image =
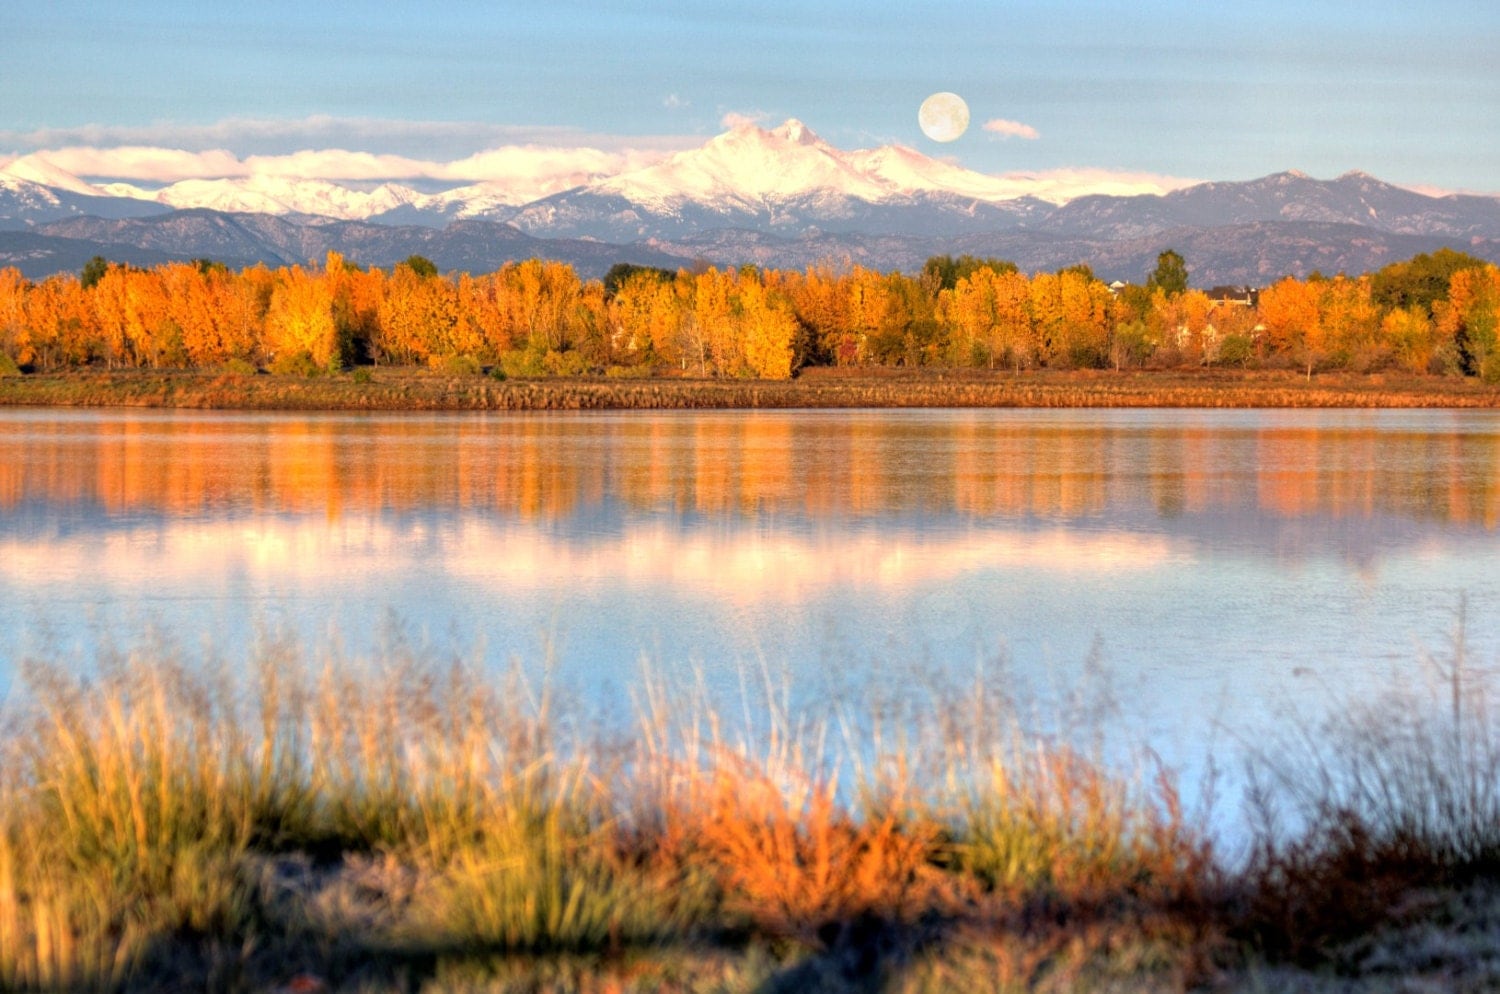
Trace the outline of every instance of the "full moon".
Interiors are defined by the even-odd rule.
[[[958,138],[966,131],[969,121],[969,108],[962,98],[952,92],[939,92],[928,97],[920,106],[918,118],[921,129],[928,138],[937,142],[950,142]]]

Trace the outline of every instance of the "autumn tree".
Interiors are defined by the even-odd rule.
[[[1034,339],[1029,308],[1029,289],[1026,279],[1015,270],[999,271],[985,266],[962,278],[940,298],[940,317],[949,328],[949,359],[959,365],[1006,365],[1017,371],[1034,361]]]
[[[1187,290],[1175,295],[1168,294],[1165,289],[1159,287],[1152,290],[1150,309],[1146,321],[1154,340],[1165,350],[1163,359],[1194,365],[1211,363],[1216,356],[1217,329],[1213,324],[1213,303],[1202,290]]]
[[[737,373],[741,351],[733,330],[736,274],[731,270],[711,268],[687,280],[689,294],[683,322],[690,361],[697,364],[699,375]]]
[[[1401,369],[1414,373],[1426,373],[1431,369],[1436,355],[1437,343],[1434,326],[1426,306],[1414,304],[1387,312],[1382,318],[1380,337],[1392,353],[1395,361]]]
[[[839,281],[843,299],[844,326],[836,330],[831,350],[836,365],[859,365],[869,356],[869,339],[879,332],[885,319],[887,304],[887,287],[884,275],[877,271],[857,266]]]
[[[105,351],[90,291],[84,289],[79,280],[69,275],[54,275],[32,286],[25,296],[25,324],[33,363],[43,369],[71,365],[85,365],[103,357]]]
[[[608,319],[614,347],[622,353],[675,366],[680,364],[683,357],[678,338],[679,316],[672,275],[646,267],[632,267],[631,271],[618,277],[611,294],[607,279],[604,285],[608,298]]]
[[[793,346],[798,327],[795,315],[789,303],[778,294],[766,288],[759,279],[741,280],[738,296],[740,335],[744,343],[744,361],[752,375],[762,379],[788,379],[793,371],[794,351]]]
[[[111,367],[138,365],[155,367],[178,364],[182,359],[181,329],[171,323],[160,273],[113,265],[88,292],[94,305],[105,350],[105,359]]]
[[[1454,273],[1450,283],[1448,299],[1438,306],[1436,322],[1439,339],[1450,343],[1456,352],[1459,365],[1464,373],[1481,377],[1487,382],[1500,382],[1500,269],[1493,265],[1487,265],[1483,268],[1465,268]]]
[[[175,336],[175,350],[179,350],[182,360],[195,366],[205,366],[221,363],[232,356],[224,347],[224,338],[219,327],[221,312],[209,282],[210,270],[193,264],[171,263],[157,268],[160,289],[165,299],[169,336]]]
[[[457,309],[459,328],[454,333],[465,341],[466,353],[488,361],[497,360],[501,355],[515,347],[506,315],[506,296],[503,282],[493,274],[479,276],[463,273],[458,276],[455,288],[455,305]]]
[[[825,265],[807,268],[805,273],[776,273],[773,278],[792,305],[800,326],[799,336],[807,363],[836,364],[841,354],[851,354],[857,347],[849,331],[848,300],[843,284],[844,278]]]
[[[1292,357],[1304,366],[1309,379],[1316,364],[1323,356],[1326,345],[1321,312],[1321,292],[1317,283],[1288,277],[1265,289],[1260,296],[1259,313],[1268,344],[1274,352]]]
[[[573,269],[565,263],[534,259],[504,266],[499,275],[504,284],[512,324],[518,334],[512,336],[539,353],[564,351],[573,346],[574,321],[583,286]]]
[[[459,354],[453,342],[458,315],[453,287],[447,281],[423,276],[418,269],[404,264],[395,267],[386,283],[378,309],[377,331],[372,341],[376,355],[391,363],[406,365],[427,363],[430,359]]]
[[[265,320],[265,350],[277,371],[304,373],[328,369],[342,361],[337,329],[333,315],[333,296],[328,281],[299,267],[278,271]]]
[[[30,364],[35,357],[26,318],[26,299],[29,285],[16,268],[0,268],[0,365],[8,359],[10,364],[17,366]]]
[[[1380,341],[1381,313],[1372,298],[1372,282],[1368,277],[1352,278],[1341,275],[1320,285],[1320,311],[1327,351],[1339,366],[1351,366],[1363,371],[1378,367],[1390,360],[1390,350]]]

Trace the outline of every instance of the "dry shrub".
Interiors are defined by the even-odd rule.
[[[835,786],[799,770],[781,770],[779,777],[739,757],[725,755],[705,777],[692,804],[677,807],[668,814],[668,837],[680,851],[678,858],[705,862],[722,889],[728,910],[769,934],[793,937],[814,944],[825,942],[833,928],[863,919],[895,923],[912,921],[945,905],[946,877],[935,864],[943,834],[936,823],[892,809],[857,818],[838,800]]]

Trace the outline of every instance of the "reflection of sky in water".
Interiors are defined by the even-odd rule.
[[[746,664],[790,670],[806,700],[904,678],[910,667],[962,674],[998,655],[1041,693],[1068,691],[1097,647],[1124,716],[1167,757],[1191,765],[1219,717],[1248,737],[1280,707],[1375,681],[1446,645],[1460,598],[1468,598],[1471,647],[1488,660],[1500,649],[1499,417],[1447,412],[952,412],[380,418],[0,413],[0,654],[12,661],[49,643],[85,656],[102,632],[130,633],[156,622],[190,645],[211,638],[223,651],[246,642],[259,624],[286,625],[315,642],[332,630],[353,651],[366,647],[390,610],[438,644],[482,652],[494,662],[556,654],[556,680],[595,705],[626,700],[643,654],[668,668],[699,663],[719,690],[731,695]]]

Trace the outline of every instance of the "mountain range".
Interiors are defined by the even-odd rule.
[[[78,268],[93,255],[144,266],[173,259],[212,258],[232,265],[307,263],[333,250],[362,263],[386,266],[417,253],[446,270],[490,271],[511,260],[537,256],[559,259],[594,277],[619,261],[670,268],[703,263],[797,268],[824,264],[914,270],[930,255],[963,253],[1012,259],[1028,272],[1087,262],[1101,278],[1140,281],[1168,246],[1187,258],[1193,285],[1255,284],[1316,270],[1362,272],[1445,245],[1500,262],[1500,198],[1470,195],[1428,196],[1355,171],[1325,182],[1293,170],[1245,182],[1207,182],[1149,194],[1122,189],[1081,195],[1053,177],[995,176],[970,171],[899,145],[845,152],[827,143],[796,119],[770,130],[747,124],[649,165],[532,201],[492,182],[427,193],[391,182],[368,188],[273,177],[183,181],[154,190],[122,183],[95,184],[55,167],[42,155],[22,156],[0,170],[0,266],[16,266],[31,279]]]

